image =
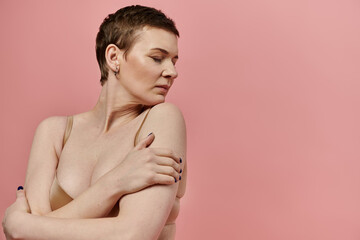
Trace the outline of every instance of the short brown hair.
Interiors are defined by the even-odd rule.
[[[108,78],[108,69],[105,57],[105,53],[106,49],[109,44],[115,44],[120,49],[125,51],[125,57],[127,52],[133,46],[136,31],[141,29],[146,26],[157,27],[171,32],[179,37],[179,33],[174,22],[159,10],[153,8],[137,5],[120,8],[117,12],[108,15],[100,26],[96,39],[96,56],[100,68],[101,74],[100,82],[102,86]]]

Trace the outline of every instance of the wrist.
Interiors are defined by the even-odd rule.
[[[107,175],[106,173],[103,177],[101,177],[97,183],[101,189],[101,191],[105,191],[106,195],[107,195],[111,198],[116,198],[116,200],[120,199],[122,196],[126,194],[123,183],[122,185],[120,180],[119,182],[119,177],[117,176],[113,176],[110,171]]]

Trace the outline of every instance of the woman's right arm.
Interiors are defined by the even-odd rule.
[[[142,140],[125,158],[121,164],[103,176],[94,184],[68,204],[54,211],[51,210],[49,198],[49,194],[58,161],[58,150],[61,146],[63,132],[66,122],[66,118],[60,117],[51,117],[41,122],[36,131],[30,155],[25,186],[27,197],[32,214],[37,215],[65,218],[95,218],[105,216],[113,207],[119,198],[126,194],[138,191],[148,186],[156,184],[170,184],[174,183],[174,177],[166,174],[166,168],[170,165],[179,172],[181,167],[177,162],[179,157],[171,155],[166,156],[168,161],[164,163],[164,156],[160,157],[153,154],[149,156],[149,151],[143,151],[153,141],[155,136],[153,134]],[[164,169],[164,173],[158,172],[156,175],[148,173],[153,173],[154,164],[159,164],[160,159]],[[178,175],[175,176],[178,180]]]
[[[66,240],[64,239],[80,240],[84,239],[89,240],[108,239],[106,240],[117,239],[125,240],[128,239],[133,239],[129,230],[130,226],[119,217],[113,218],[83,219],[65,219],[32,215],[31,215],[28,203],[23,190],[18,190],[16,201],[7,209],[2,223],[5,235],[7,240],[15,240],[19,239],[28,240]]]
[[[23,190],[17,191],[17,200],[6,210],[3,225],[4,232],[7,240],[16,240],[20,239],[25,240],[66,240],[70,239],[75,240],[97,240],[101,239],[112,240],[125,240],[129,239],[134,240],[132,236],[131,227],[128,223],[129,222],[120,217],[110,218],[84,219],[65,219],[41,216],[37,216],[29,213],[29,207]]]
[[[51,208],[49,198],[49,194],[52,182],[54,178],[58,162],[58,156],[61,150],[61,137],[64,131],[66,123],[66,117],[51,117],[42,121],[38,126],[36,130],[31,149],[28,164],[25,183],[25,187],[27,190],[27,196],[30,208],[34,215],[44,215],[51,212]]]
[[[18,191],[16,202],[7,209],[3,223],[4,229],[9,239],[40,240],[63,240],[68,239],[77,240],[105,239],[109,240],[113,239],[152,240],[156,239],[167,219],[174,203],[179,185],[179,181],[177,184],[169,185],[158,185],[147,188],[134,194],[130,194],[121,199],[120,214],[115,218],[81,219],[64,219],[40,216],[35,216],[29,213],[29,209],[24,191]],[[145,152],[157,152],[160,147],[169,147],[182,154],[183,159],[182,166],[186,164],[186,138],[184,121],[180,112],[170,105],[167,104],[154,110],[148,120],[150,129],[156,132],[158,137],[151,148],[145,149]],[[183,181],[186,181],[185,174]],[[164,118],[169,121],[163,121]]]

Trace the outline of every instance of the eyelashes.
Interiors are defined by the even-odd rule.
[[[162,58],[154,57],[150,57],[155,61],[153,62],[160,63],[162,62]]]
[[[162,63],[162,62],[164,59],[165,58],[157,57],[149,57],[152,58],[154,62],[158,63]],[[175,66],[176,65],[176,61],[173,61],[173,65]]]

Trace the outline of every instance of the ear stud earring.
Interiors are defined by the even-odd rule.
[[[114,72],[115,76],[118,74],[119,70],[119,66],[116,66],[116,71]]]

